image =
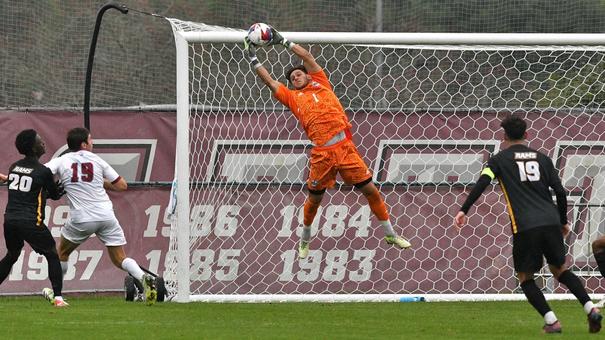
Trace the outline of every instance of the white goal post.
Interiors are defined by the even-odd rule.
[[[353,138],[387,204],[395,229],[412,242],[413,250],[399,251],[384,244],[377,222],[358,192],[341,182],[327,192],[314,222],[310,256],[300,261],[296,256],[306,192],[307,154],[312,146],[292,115],[256,77],[242,51],[245,31],[169,19],[175,36],[177,81],[176,212],[164,276],[175,301],[271,302],[292,301],[416,301],[420,297],[427,301],[523,299],[513,272],[509,223],[502,193],[496,184],[488,189],[469,214],[469,224],[459,235],[451,228],[452,218],[471,188],[488,158],[500,149],[499,121],[508,113],[520,114],[529,121],[529,145],[552,157],[569,192],[571,235],[567,238],[569,266],[585,278],[592,297],[600,297],[603,290],[589,242],[605,232],[605,34],[551,34],[282,32],[288,40],[307,45],[323,67],[353,124]],[[257,48],[259,59],[275,78],[282,80],[284,70],[301,62],[281,46]],[[539,275],[549,298],[573,298],[545,272]]]

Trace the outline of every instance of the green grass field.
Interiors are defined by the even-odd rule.
[[[82,296],[68,299],[72,306],[60,310],[51,306],[41,297],[0,297],[0,330],[2,339],[238,339],[442,339],[479,339],[544,338],[541,333],[542,319],[526,302],[495,302],[457,303],[453,302],[429,303],[363,303],[329,304],[293,303],[283,304],[251,304],[159,303],[150,307],[140,302],[126,302],[120,297],[108,297]],[[585,316],[578,302],[572,301],[555,301],[551,303],[563,326],[562,339],[586,339],[589,335]]]

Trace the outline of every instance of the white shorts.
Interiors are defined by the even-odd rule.
[[[77,223],[69,221],[65,224],[61,231],[63,237],[73,243],[80,244],[87,240],[94,233],[105,246],[119,246],[127,244],[122,228],[116,218],[110,220],[102,221],[87,222]]]

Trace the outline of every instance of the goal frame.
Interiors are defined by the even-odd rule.
[[[176,144],[176,206],[177,217],[175,222],[177,242],[176,267],[176,294],[172,300],[176,302],[202,301],[207,302],[359,302],[363,301],[374,302],[444,301],[479,300],[491,301],[508,300],[524,300],[524,295],[517,294],[428,294],[419,299],[418,295],[402,294],[342,294],[294,295],[290,294],[278,295],[190,295],[189,269],[190,265],[189,243],[190,233],[190,202],[189,197],[190,180],[189,157],[189,117],[191,105],[189,98],[189,43],[241,43],[245,36],[245,31],[226,31],[188,32],[173,30],[176,48],[176,115],[177,119]],[[460,45],[467,46],[479,45],[544,46],[581,46],[605,46],[605,34],[553,34],[531,33],[384,33],[352,32],[281,32],[284,37],[297,43],[334,44],[429,46],[443,45],[452,46]],[[572,294],[547,294],[547,299],[574,299]],[[603,294],[593,294],[596,299]]]

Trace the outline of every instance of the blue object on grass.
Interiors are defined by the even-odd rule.
[[[399,298],[399,302],[424,302],[425,300],[425,298],[421,296],[413,296],[409,297],[403,297]]]

